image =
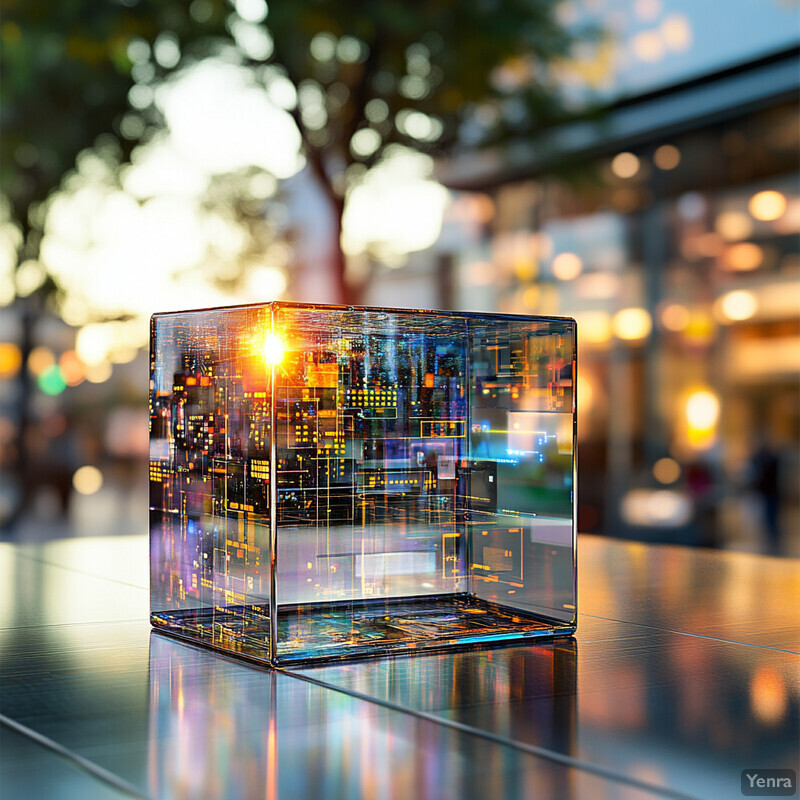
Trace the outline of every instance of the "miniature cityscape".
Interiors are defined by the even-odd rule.
[[[574,327],[570,320],[404,311],[359,310],[282,304],[158,315],[153,320],[151,388],[151,551],[153,624],[165,630],[269,662],[339,657],[567,631],[575,616],[573,539]]]

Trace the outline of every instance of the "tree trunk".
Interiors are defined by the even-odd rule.
[[[332,302],[339,304],[348,305],[352,302],[349,293],[346,272],[346,260],[343,250],[341,241],[343,229],[344,200],[327,192],[331,205],[333,227],[330,244],[330,261],[336,288],[336,296],[332,298]]]
[[[363,281],[356,285],[349,280],[347,274],[347,260],[342,246],[343,218],[345,206],[345,199],[328,194],[331,201],[334,222],[331,246],[331,259],[338,296],[331,300],[336,303],[346,305],[362,305],[365,286]]]
[[[324,194],[330,202],[333,221],[333,230],[331,240],[331,264],[336,287],[336,296],[330,298],[330,302],[343,305],[360,305],[363,299],[366,282],[361,280],[357,285],[349,282],[347,276],[347,264],[342,245],[343,219],[345,208],[345,199],[334,189],[333,184],[324,166],[322,154],[316,149],[308,147],[306,153],[311,170]]]

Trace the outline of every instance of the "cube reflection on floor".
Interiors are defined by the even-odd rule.
[[[382,654],[574,632],[576,618],[574,508],[575,406],[575,325],[570,319],[272,303],[263,305],[155,315],[151,326],[151,621],[161,630],[271,664]]]

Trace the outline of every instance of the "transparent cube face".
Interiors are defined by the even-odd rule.
[[[573,523],[575,334],[572,320],[486,315],[273,304],[264,306],[157,316],[153,320],[151,471],[152,621],[168,631],[274,663],[360,656],[572,632],[575,618],[574,527]]]

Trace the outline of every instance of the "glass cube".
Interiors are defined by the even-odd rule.
[[[150,437],[151,623],[166,632],[271,665],[381,655],[573,633],[576,626],[575,517],[575,433],[576,331],[572,319],[488,314],[277,303],[155,315],[152,319]]]

